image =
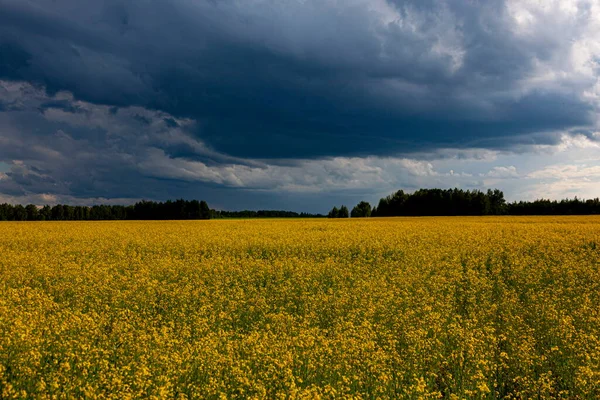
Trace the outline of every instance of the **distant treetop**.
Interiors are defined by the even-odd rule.
[[[497,189],[490,189],[485,192],[477,190],[466,190],[456,188],[452,189],[420,189],[411,194],[400,190],[381,199],[378,205],[371,210],[368,202],[360,202],[352,211],[351,217],[365,217],[370,215],[374,217],[397,216],[457,216],[480,215],[575,215],[600,214],[600,202],[598,198],[586,200],[581,200],[577,198],[554,201],[541,199],[529,202],[522,201],[507,203],[501,190]]]
[[[577,215],[600,214],[600,200],[597,198],[585,200],[579,199],[551,200],[541,199],[533,201],[506,202],[502,191],[498,189],[490,189],[485,192],[477,190],[455,189],[420,189],[411,194],[400,190],[381,199],[376,207],[372,208],[368,202],[362,201],[353,208],[351,214],[345,205],[332,208],[326,217],[333,218],[349,218],[399,216],[456,216],[479,215]],[[241,211],[219,211],[210,209],[206,201],[180,199],[173,201],[169,200],[164,202],[141,201],[129,206],[117,205],[74,206],[58,204],[52,207],[48,205],[41,207],[31,204],[25,206],[21,205],[0,204],[0,221],[77,220],[178,220],[244,218],[324,218],[324,215],[277,210]]]

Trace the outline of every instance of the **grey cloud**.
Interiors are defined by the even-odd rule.
[[[484,175],[482,175],[490,178],[509,179],[518,178],[519,175],[515,166],[497,166],[492,168],[489,172]]]
[[[508,147],[525,135],[539,134],[543,143],[556,143],[557,137],[548,133],[593,125],[597,103],[581,95],[597,82],[597,74],[581,70],[582,66],[565,56],[595,32],[593,2],[579,1],[573,14],[556,7],[538,8],[516,1],[481,2],[447,1],[291,1],[219,1],[83,2],[71,0],[23,2],[0,0],[0,45],[5,49],[0,60],[0,76],[43,84],[50,93],[69,89],[77,98],[90,102],[123,107],[135,105],[198,121],[194,136],[221,152],[244,158],[296,158],[409,153],[446,147]],[[527,12],[531,21],[521,27],[518,16]],[[534,79],[544,74],[551,77],[544,80]]]
[[[517,0],[487,1],[435,0],[285,0],[170,0],[128,1],[0,0],[0,163],[0,200],[99,201],[146,198],[203,197],[216,206],[274,207],[317,207],[341,197],[373,200],[396,189],[455,185],[471,189],[504,184],[512,194],[521,194],[523,181],[534,185],[530,197],[547,191],[557,194],[575,180],[591,192],[599,135],[600,81],[598,77],[600,50],[600,4],[592,0],[533,2]],[[578,176],[564,172],[557,181],[542,176],[559,168],[541,161],[545,157],[558,160],[556,165],[577,165]],[[560,158],[584,153],[591,160],[585,165]]]
[[[183,193],[204,198],[207,193],[224,193],[226,189],[241,191],[248,198],[263,198],[269,192],[274,200],[286,192],[303,199],[310,194],[326,197],[343,192],[357,196],[380,190],[392,191],[399,183],[408,188],[415,188],[425,183],[439,185],[444,183],[448,173],[436,171],[431,162],[406,158],[367,157],[363,158],[339,157],[321,159],[275,160],[251,160],[232,157],[213,150],[190,135],[196,122],[140,107],[114,108],[76,100],[66,92],[50,96],[26,83],[0,83],[0,97],[22,104],[18,111],[0,113],[0,126],[4,127],[0,141],[0,160],[11,165],[0,180],[0,192],[5,197],[40,200],[42,195],[55,196],[56,201],[63,199],[136,199],[143,198],[162,199]],[[240,193],[230,192],[226,196],[236,197],[231,201],[238,202]]]
[[[468,189],[507,188],[508,199],[544,197],[549,195],[593,193],[593,183],[598,181],[598,143],[584,135],[563,135],[558,145],[529,146],[529,153],[479,149],[439,149],[410,158],[372,156],[266,160],[237,158],[216,151],[193,136],[196,121],[137,106],[118,108],[81,101],[63,91],[51,96],[27,83],[0,82],[0,100],[20,104],[18,110],[0,113],[0,161],[3,171],[0,175],[0,201],[45,203],[68,202],[72,204],[113,203],[129,203],[141,199],[163,199],[177,197],[202,198],[218,208],[290,208],[300,211],[324,212],[332,204],[357,202],[365,199],[375,203],[381,197],[398,189],[413,190],[422,187],[441,187],[458,186]],[[573,182],[579,182],[582,191],[574,192]],[[524,190],[522,185],[530,185],[532,189]]]

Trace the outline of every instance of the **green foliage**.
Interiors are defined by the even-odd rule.
[[[349,218],[349,212],[348,208],[344,205],[343,204],[340,208],[338,216],[340,218]]]
[[[334,206],[332,210],[328,213],[328,218],[347,218],[349,217],[349,213],[348,208],[344,205],[342,205],[338,210],[338,208]]]
[[[352,210],[351,215],[352,218],[369,217],[370,217],[372,212],[371,207],[371,206],[368,202],[362,201],[360,203],[355,206]]]
[[[328,218],[339,218],[339,211],[337,207],[335,205],[330,212],[329,211]]]
[[[249,210],[237,211],[221,211],[211,210],[211,218],[216,219],[239,218],[243,219],[254,218],[322,218],[326,216],[319,214],[313,214],[304,212],[300,213],[290,211],[276,210],[263,210],[253,211]]]
[[[350,213],[345,205],[333,207],[326,217],[330,218],[404,216],[515,215],[581,215],[600,214],[600,199],[566,199],[559,201],[542,199],[531,202],[520,201],[506,204],[503,192],[497,189],[484,192],[477,190],[464,190],[455,188],[446,190],[438,189],[420,189],[411,194],[400,190],[380,200],[378,206],[372,208],[368,202],[362,201],[354,207]],[[206,201],[180,199],[173,201],[169,200],[165,202],[141,201],[129,206],[116,205],[73,206],[60,204],[48,206],[0,204],[0,221],[97,220],[176,220],[230,218],[321,218],[325,215],[276,210],[242,211],[220,211],[210,209]]]
[[[438,189],[420,189],[411,194],[406,193],[400,190],[380,200],[378,206],[373,209],[372,216],[408,216],[497,215],[581,215],[600,214],[600,198],[581,200],[577,198],[554,201],[542,199],[531,202],[521,201],[506,204],[503,192],[498,189],[490,189],[485,192],[477,190],[464,190],[455,188],[446,190]]]
[[[507,213],[503,192],[497,189],[489,190],[485,193],[478,190],[469,191],[456,188],[447,190],[437,189],[420,189],[411,194],[406,193],[400,190],[393,194],[381,199],[373,216],[432,216],[455,215],[498,215]]]
[[[24,207],[20,205],[0,204],[0,221],[35,221],[39,220],[43,221],[80,220],[184,220],[234,218],[321,218],[325,216],[318,214],[300,213],[289,211],[266,210],[252,211],[219,211],[210,209],[206,201],[191,200],[191,201],[181,199],[174,201],[169,200],[165,202],[141,201],[129,206],[115,205],[73,206],[58,204],[52,207],[48,205],[41,207],[31,204]]]

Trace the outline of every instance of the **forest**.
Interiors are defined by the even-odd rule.
[[[425,216],[472,216],[495,215],[577,215],[600,214],[600,202],[598,198],[585,200],[577,199],[550,200],[542,199],[531,201],[506,202],[503,191],[496,189],[490,189],[485,192],[477,190],[466,190],[456,188],[447,190],[439,189],[420,189],[412,193],[407,193],[401,190],[381,199],[376,207],[372,208],[369,203],[362,201],[350,211],[350,217]],[[340,207],[334,207],[328,214],[328,218],[348,218],[347,206]]]
[[[90,206],[57,204],[52,206],[0,204],[0,221],[125,220],[180,220],[213,219],[288,218],[346,218],[408,216],[463,216],[502,215],[583,215],[600,214],[600,202],[598,198],[584,200],[579,198],[558,200],[539,199],[534,201],[507,202],[502,191],[498,189],[490,189],[485,192],[477,190],[455,189],[420,189],[410,193],[400,190],[381,199],[375,208],[365,201],[360,202],[350,211],[346,205],[334,206],[327,215],[278,210],[258,210],[228,211],[211,209],[205,200],[168,200],[164,202],[148,201],[140,201],[132,205],[96,205]]]
[[[46,205],[42,207],[31,204],[25,206],[21,205],[0,204],[0,221],[56,221],[103,220],[177,220],[247,218],[321,218],[326,216],[320,214],[300,213],[290,211],[266,210],[252,211],[248,210],[240,211],[225,211],[210,209],[206,201],[190,200],[179,199],[174,201],[168,200],[164,202],[141,201],[129,206],[119,205],[74,206],[59,204],[52,206]]]

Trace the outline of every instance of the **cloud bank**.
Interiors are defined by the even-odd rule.
[[[526,196],[599,195],[592,187],[596,183],[599,102],[600,6],[596,1],[573,0],[431,1],[194,0],[148,1],[0,0],[0,196],[5,199],[69,199],[76,201],[202,196],[230,208],[242,203],[298,206],[291,199],[338,199],[373,198],[394,189],[456,185],[472,189],[495,185]]]

